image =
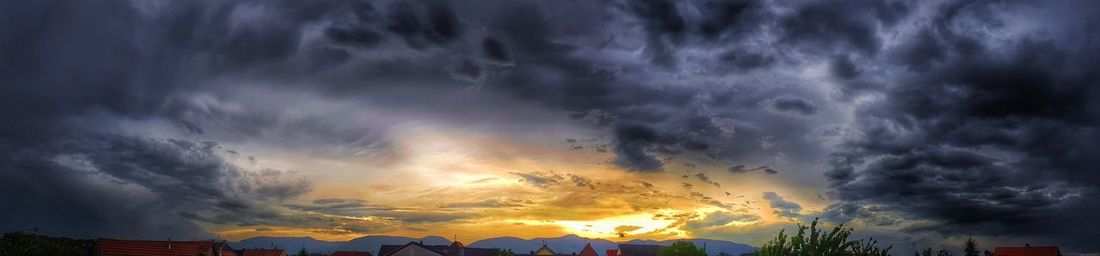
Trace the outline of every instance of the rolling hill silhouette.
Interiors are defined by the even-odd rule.
[[[235,248],[266,248],[275,247],[294,251],[304,248],[311,252],[329,252],[339,250],[367,251],[376,254],[380,246],[384,244],[403,244],[413,241],[422,241],[426,244],[441,245],[450,244],[451,240],[438,236],[431,236],[420,238],[393,236],[366,236],[346,241],[323,241],[308,237],[254,237],[230,244]],[[602,255],[609,249],[615,249],[619,243],[603,239],[589,239],[574,235],[566,235],[559,237],[525,239],[514,237],[498,237],[485,239],[465,244],[470,247],[491,248],[500,248],[523,254],[533,251],[545,244],[558,253],[567,254],[578,252],[586,243],[590,243],[597,252]],[[676,241],[689,241],[699,247],[707,246],[707,255],[716,255],[723,251],[733,256],[755,251],[754,247],[744,244],[721,240],[695,238],[695,239],[649,240],[631,240],[622,243],[634,244],[669,245]]]

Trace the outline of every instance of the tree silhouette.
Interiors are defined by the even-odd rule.
[[[935,255],[933,255],[933,249],[930,247],[922,251],[914,251],[914,256],[953,256],[953,252],[945,248],[943,248],[940,250],[935,252]]]
[[[19,232],[13,232],[11,233],[5,233],[0,240],[0,256],[5,256],[58,255],[65,256],[67,255],[80,256],[89,254],[89,250],[92,245],[93,241],[89,240],[81,240],[61,238],[50,238],[43,236]]]
[[[795,236],[787,236],[783,230],[772,240],[764,244],[759,252],[759,256],[832,256],[836,255],[849,256],[887,256],[891,247],[879,248],[875,239],[849,241],[848,237],[855,230],[839,225],[830,232],[826,232],[817,228],[818,221],[816,218],[809,226],[798,224],[799,230]]]
[[[965,256],[979,256],[979,254],[976,243],[971,236],[966,240],[965,245],[964,252]]]
[[[706,253],[700,249],[695,247],[691,242],[683,241],[675,241],[672,245],[667,247],[663,247],[658,250],[657,256],[706,256]]]

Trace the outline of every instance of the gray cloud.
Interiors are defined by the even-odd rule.
[[[700,220],[692,220],[685,223],[684,227],[690,230],[697,230],[714,227],[725,225],[735,222],[754,222],[761,219],[758,215],[747,213],[734,213],[722,211],[717,211],[708,214]]]
[[[815,114],[818,110],[816,106],[810,102],[804,99],[789,95],[783,95],[770,100],[768,105],[774,112],[794,115],[799,116],[806,116]]]
[[[558,184],[564,181],[564,177],[555,173],[549,172],[535,172],[525,173],[513,172],[512,174],[516,175],[522,178],[522,181],[532,185],[540,187],[544,187]]]
[[[693,176],[700,180],[702,182],[714,185],[715,187],[719,187],[722,185],[716,181],[711,180],[711,178],[704,173],[701,172],[694,175]]]
[[[311,204],[287,204],[283,206],[299,212],[291,216],[304,216],[305,220],[286,217],[282,218],[280,224],[291,226],[309,227],[318,225],[322,226],[331,225],[335,222],[339,222],[343,218],[380,217],[384,219],[397,220],[409,224],[451,221],[470,218],[476,215],[447,209],[427,208],[403,208],[370,204],[362,200],[354,199],[322,199],[316,200]],[[488,200],[480,202],[456,203],[441,206],[441,208],[477,208],[506,207],[516,205],[512,202],[503,202],[496,200]],[[311,220],[314,216],[309,214],[323,214],[330,217]],[[380,228],[369,225],[363,227]],[[293,223],[299,221],[303,223]]]
[[[451,203],[443,205],[443,207],[450,208],[492,208],[515,207],[524,205],[516,200],[509,200],[487,199],[488,200],[469,202]]]
[[[798,204],[794,202],[785,199],[774,192],[764,192],[762,198],[769,202],[769,206],[773,208],[774,212],[778,215],[784,217],[793,218],[797,218],[802,216],[802,207]]]
[[[768,174],[773,174],[773,175],[778,173],[778,171],[771,168],[767,166],[760,166],[752,168],[749,168],[744,165],[736,165],[730,166],[727,170],[732,173],[744,173],[758,171],[762,171]]]
[[[594,190],[595,186],[591,180],[581,176],[574,174],[569,174],[568,176],[570,177],[571,181],[575,183],[576,186],[581,187],[587,187],[590,189]]]

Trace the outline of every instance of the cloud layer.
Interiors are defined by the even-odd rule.
[[[631,224],[611,233],[684,231],[709,236],[748,234],[742,224],[762,230],[795,219],[816,217],[863,226],[876,232],[907,232],[898,241],[932,240],[972,234],[998,241],[1038,241],[1063,244],[1072,252],[1096,252],[1089,213],[1096,211],[1099,176],[1094,169],[1098,138],[1097,35],[1096,3],[1080,1],[1034,3],[1011,1],[563,1],[279,1],[212,2],[126,1],[93,4],[83,1],[8,1],[0,5],[0,113],[1,202],[14,210],[2,212],[4,230],[44,227],[63,234],[144,237],[206,235],[210,227],[305,228],[360,234],[391,232],[396,224],[454,223],[486,217],[468,209],[496,209],[499,219],[552,221],[592,214],[610,218],[615,214],[648,214],[673,223],[658,231]],[[595,167],[583,171],[554,169],[578,161],[539,162],[545,168],[469,171],[461,164],[442,165],[443,171],[408,167],[418,152],[444,140],[402,141],[424,126],[453,136],[450,141],[474,141],[472,134],[493,134],[492,145],[512,145],[507,150],[475,148],[489,159],[428,157],[423,161],[492,162],[524,166],[531,159],[580,154]],[[345,184],[328,170],[269,168],[270,163],[346,163],[352,174],[379,179],[390,173],[455,187],[444,179],[481,175],[466,185],[523,193],[528,197],[506,198],[478,194],[414,207],[382,203],[400,201],[388,192],[427,196],[446,193],[448,186],[415,189],[396,184]],[[566,209],[569,204],[589,207],[549,217],[523,211],[544,208]],[[563,148],[550,154],[513,145],[559,145]],[[744,184],[762,180],[784,186],[765,190]],[[767,205],[739,199],[748,193],[762,193]],[[532,200],[555,189],[569,191],[550,200]],[[370,187],[370,191],[342,192],[336,189]],[[643,196],[668,200],[664,205]]]

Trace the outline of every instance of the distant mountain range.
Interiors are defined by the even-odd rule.
[[[437,236],[431,236],[420,238],[416,238],[393,236],[365,236],[347,241],[339,242],[320,241],[310,237],[254,237],[230,244],[234,248],[238,249],[247,248],[268,248],[275,247],[295,251],[304,248],[311,252],[330,252],[340,250],[367,251],[377,255],[380,246],[384,244],[403,244],[413,241],[421,241],[425,244],[436,245],[446,245],[452,243],[448,239]],[[601,255],[604,255],[607,249],[615,249],[619,243],[603,239],[588,239],[574,235],[567,235],[562,237],[525,239],[513,237],[498,237],[481,240],[466,244],[470,247],[507,249],[519,254],[525,254],[536,250],[544,244],[559,253],[566,254],[579,252],[587,242]],[[633,240],[621,243],[628,244],[669,245],[676,241],[690,241],[698,247],[706,246],[708,255],[716,255],[722,251],[734,256],[755,251],[754,247],[747,245],[728,241],[696,238],[697,239],[680,239],[656,241],[652,240]]]
[[[574,235],[567,235],[562,237],[552,238],[523,239],[514,237],[501,237],[485,239],[468,244],[470,247],[493,248],[509,249],[516,253],[526,254],[538,249],[544,243],[557,253],[566,254],[579,252],[586,243],[591,243],[592,247],[601,255],[605,254],[606,250],[616,248],[620,243],[602,239],[588,239]],[[677,241],[690,241],[698,247],[706,246],[708,255],[716,255],[720,252],[725,252],[735,256],[745,253],[756,251],[754,247],[747,245],[728,241],[696,238],[697,239],[679,239],[658,241],[654,240],[632,240],[621,243],[626,244],[669,245]]]
[[[322,252],[327,253],[340,250],[361,251],[368,251],[376,256],[380,246],[384,244],[405,244],[412,241],[423,241],[424,244],[438,244],[447,245],[452,242],[440,236],[430,236],[422,238],[414,238],[394,236],[366,236],[346,241],[334,242],[317,240],[311,237],[256,237],[250,238],[234,243],[230,243],[231,247],[235,249],[254,248],[281,248],[292,252],[304,248],[308,251],[313,252]]]

